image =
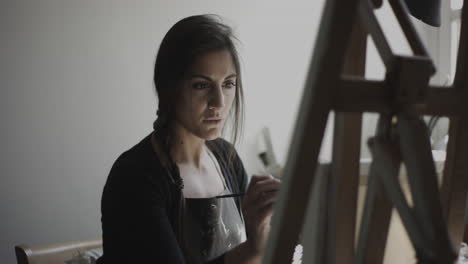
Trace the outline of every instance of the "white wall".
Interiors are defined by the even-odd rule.
[[[212,0],[201,1],[147,0],[132,1],[118,0],[46,0],[36,1],[16,0],[0,2],[0,118],[2,126],[0,133],[0,262],[15,263],[13,245],[23,243],[38,245],[99,237],[101,233],[100,218],[100,201],[102,189],[111,165],[119,154],[135,144],[151,131],[157,105],[152,82],[153,64],[158,45],[166,32],[176,21],[189,15],[204,13],[216,13],[224,16],[235,29],[241,42],[246,103],[246,124],[243,144],[238,148],[249,174],[260,169],[256,154],[256,141],[261,128],[268,125],[271,129],[273,144],[279,160],[283,164],[286,159],[287,151],[321,13],[323,0],[304,0],[295,2],[258,0],[242,1]],[[377,58],[370,56],[370,61],[377,64]],[[323,143],[329,151],[330,140]]]
[[[321,8],[321,1],[298,1],[293,6],[283,1],[178,1],[144,0],[136,1],[84,0],[78,1],[46,0],[36,1],[17,0],[0,2],[0,118],[1,122],[0,195],[0,263],[15,263],[13,245],[21,243],[36,245],[99,237],[101,233],[100,218],[100,200],[102,188],[112,163],[119,154],[136,143],[151,131],[157,104],[153,89],[152,78],[153,64],[158,45],[167,30],[178,20],[191,14],[214,13],[222,15],[235,28],[242,43],[241,52],[244,68],[247,115],[244,143],[239,149],[249,171],[257,170],[258,163],[250,145],[256,138],[262,126],[270,126],[279,158],[284,159],[315,36]]]

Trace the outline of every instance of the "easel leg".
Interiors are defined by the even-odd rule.
[[[465,227],[465,209],[467,204],[468,182],[468,117],[463,120],[460,118],[451,118],[449,134],[449,140],[447,148],[447,154],[441,190],[441,196],[445,215],[452,241],[458,249],[461,242],[468,242],[468,231]]]
[[[418,260],[428,258],[439,263],[450,263],[450,260],[455,259],[455,254],[449,239],[443,215],[442,206],[440,199],[435,166],[432,155],[427,128],[423,120],[417,117],[399,116],[398,125],[397,124],[400,141],[401,154],[407,170],[409,182],[413,200],[415,216],[424,233],[425,239],[429,244],[427,249],[430,250],[430,254],[426,255],[418,256]]]
[[[362,125],[362,113],[351,113],[335,112],[333,150],[333,159],[331,171],[331,186],[327,227],[327,244],[326,259],[323,263],[351,263],[354,258],[354,248],[356,220],[357,200],[359,181],[359,167]],[[348,48],[342,74],[346,74],[364,77],[365,70],[367,34],[364,30],[358,19],[351,35],[350,45]]]
[[[282,184],[275,207],[275,212],[272,219],[272,227],[269,236],[269,241],[264,258],[264,263],[290,263],[295,246],[298,242],[299,236],[303,226],[303,222],[316,170],[318,157],[329,113],[332,109],[337,86],[340,84],[339,80],[347,46],[349,42],[352,26],[356,18],[356,12],[357,0],[342,1],[332,0],[326,1],[314,52],[309,70],[304,92],[286,165]],[[340,21],[350,21],[344,24]]]
[[[368,181],[364,207],[361,219],[358,237],[358,244],[356,250],[355,264],[366,264],[383,263],[384,256],[393,206],[386,194],[379,176],[377,173],[375,161],[373,162],[370,167],[368,175]],[[378,134],[382,128],[382,122],[388,122],[390,121],[381,116],[377,130]]]

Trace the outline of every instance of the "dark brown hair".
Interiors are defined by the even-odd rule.
[[[234,41],[237,41],[232,32],[231,28],[223,23],[220,17],[216,15],[197,15],[182,19],[172,26],[163,39],[160,45],[155,64],[154,73],[154,82],[159,101],[158,110],[158,117],[154,124],[155,130],[161,129],[166,131],[174,119],[176,102],[179,92],[180,82],[198,57],[209,52],[223,50],[229,50],[236,70],[237,77],[235,97],[233,105],[230,111],[228,120],[232,121],[232,142],[235,146],[242,137],[244,117],[244,103],[240,65],[238,53]],[[222,129],[224,134],[226,126]]]

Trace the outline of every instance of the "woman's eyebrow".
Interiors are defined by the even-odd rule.
[[[237,77],[237,74],[233,73],[235,74],[232,74],[226,77],[225,79],[234,78],[232,77]]]
[[[190,78],[200,78],[205,79],[209,81],[213,81],[210,77],[200,74],[194,74],[190,76],[192,77]],[[232,74],[226,77],[225,79],[234,78],[232,77],[237,77],[237,74],[233,73],[235,74]]]
[[[191,74],[191,79],[196,78],[200,78],[205,79],[209,81],[211,81],[213,80],[209,77],[204,75],[198,74],[193,74],[192,76]]]

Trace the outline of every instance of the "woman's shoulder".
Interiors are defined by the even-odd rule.
[[[219,137],[219,138],[212,140],[206,142],[207,146],[209,147],[211,151],[225,159],[229,159],[229,154],[237,153],[233,144],[223,138]]]
[[[242,162],[233,144],[222,138],[217,138],[217,139],[207,142],[208,146],[218,158],[219,163],[225,173],[224,175],[229,184],[234,191],[239,192],[244,192],[246,189],[248,177]]]
[[[118,156],[109,172],[106,182],[104,186],[102,199],[104,205],[111,205],[112,209],[115,205],[114,199],[120,200],[124,199],[128,202],[132,201],[136,203],[143,204],[152,201],[162,205],[167,205],[173,190],[173,185],[167,180],[168,176],[158,160],[152,149],[151,142],[151,137],[147,136],[138,143]]]
[[[149,179],[153,182],[164,179],[161,174],[165,170],[162,170],[160,162],[152,150],[151,143],[151,134],[144,138],[138,143],[122,153],[118,157],[113,164],[107,180],[107,184],[117,183],[126,184],[146,184]]]
[[[126,168],[130,168],[133,170],[135,170],[154,167],[158,165],[157,159],[151,149],[150,135],[148,135],[135,145],[130,148],[119,155],[115,161],[112,167]]]
[[[217,157],[221,161],[220,165],[228,168],[233,169],[238,173],[240,172],[243,173],[244,168],[243,163],[233,144],[226,140],[222,138],[218,138],[207,142],[207,144],[210,149]]]

